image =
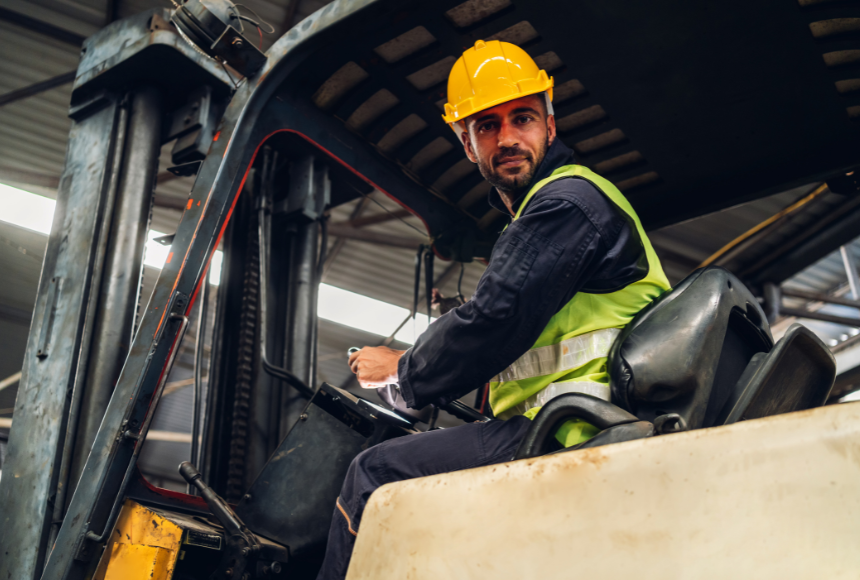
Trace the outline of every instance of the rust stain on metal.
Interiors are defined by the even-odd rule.
[[[860,466],[860,443],[852,441],[836,440],[825,440],[824,443],[827,448],[844,459],[856,465]]]

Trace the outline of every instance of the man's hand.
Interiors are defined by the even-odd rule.
[[[398,384],[398,362],[400,358],[406,351],[392,349],[385,346],[371,347],[367,346],[349,356],[349,365],[352,372],[356,374],[357,380],[362,388],[373,389],[382,387],[388,384]]]

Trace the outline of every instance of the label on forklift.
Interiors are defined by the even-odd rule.
[[[190,545],[203,547],[216,550],[221,550],[222,544],[222,536],[215,534],[208,534],[188,529],[185,540],[185,544]]]

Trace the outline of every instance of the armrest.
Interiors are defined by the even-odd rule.
[[[592,438],[580,444],[553,452],[549,454],[562,453],[581,449],[590,448],[655,436],[657,433],[652,423],[645,421],[638,421],[636,422],[619,425],[600,432]]]
[[[548,453],[555,433],[564,422],[573,419],[580,419],[602,430],[615,426],[640,421],[637,417],[611,403],[590,395],[578,393],[568,393],[556,397],[542,407],[519,446],[514,457],[515,460],[539,456]]]

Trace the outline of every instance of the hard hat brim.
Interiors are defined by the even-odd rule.
[[[552,83],[553,79],[551,76],[549,79],[550,84],[548,88],[544,88],[537,90],[522,93],[512,97],[509,96],[496,99],[485,104],[480,107],[476,107],[470,114],[459,118],[454,118],[444,114],[442,116],[443,119],[459,137],[460,133],[456,126],[461,124],[464,131],[466,127],[466,120],[470,117],[476,114],[508,102],[522,98],[546,92],[550,103],[552,100]]]

